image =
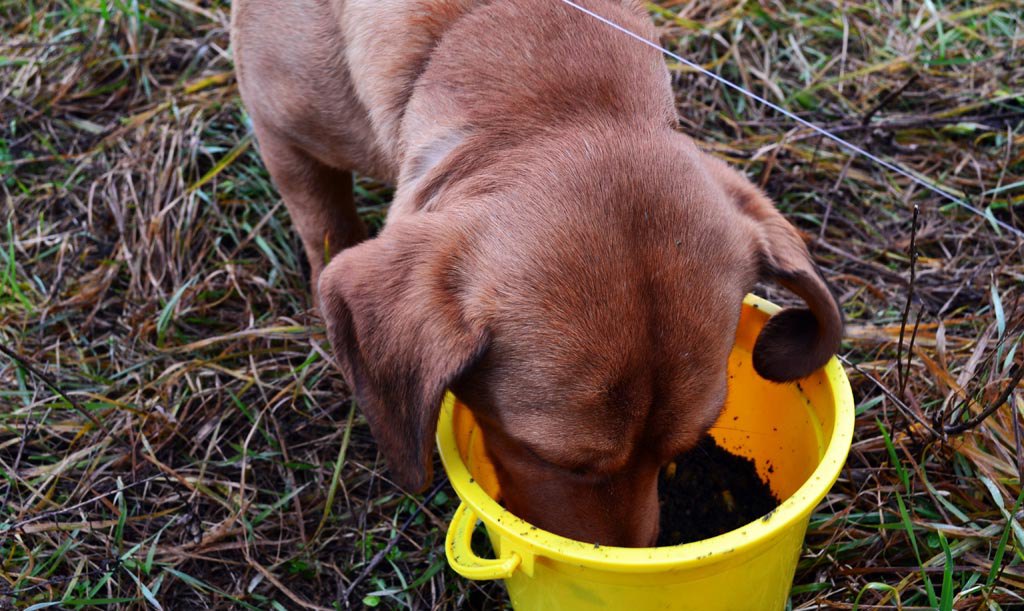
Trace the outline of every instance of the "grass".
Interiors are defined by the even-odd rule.
[[[367,428],[329,362],[322,323],[311,311],[300,245],[257,153],[237,92],[227,45],[228,6],[218,0],[0,0],[0,190],[0,608],[340,608],[347,604],[398,608],[501,608],[506,601],[500,585],[467,583],[445,567],[441,537],[456,500],[444,481],[428,497],[409,496],[389,482]],[[663,2],[648,5],[670,48],[965,198],[986,213],[980,217],[958,208],[672,62],[683,129],[707,149],[743,168],[800,228],[845,305],[850,327],[843,351],[859,405],[855,443],[841,478],[813,515],[790,599],[791,609],[1024,609],[1023,452],[1024,393],[1006,391],[1020,380],[1024,261],[1021,242],[987,217],[1024,229],[1024,6],[1018,1],[983,3],[886,0],[770,2]],[[379,226],[390,198],[389,187],[361,178],[357,187],[361,214]]]

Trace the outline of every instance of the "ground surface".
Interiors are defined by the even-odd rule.
[[[505,604],[501,586],[470,584],[447,570],[441,546],[454,495],[443,482],[430,499],[408,496],[389,483],[368,430],[328,362],[322,323],[311,311],[300,246],[260,160],[239,102],[227,48],[227,5],[200,0],[0,0],[0,536],[0,608],[285,608],[374,605],[421,608],[497,608]],[[844,302],[850,325],[844,352],[859,407],[855,445],[838,483],[814,514],[791,596],[791,608],[1024,608],[1024,532],[1021,526],[1021,394],[1006,394],[1021,361],[1022,241],[866,160],[851,158],[830,142],[670,61],[684,129],[706,148],[742,167],[805,232],[812,250]],[[991,217],[1024,229],[1024,6],[1019,2],[756,2],[702,1],[650,4],[666,46],[962,196]],[[364,179],[357,188],[364,216],[378,224],[386,211],[389,189]],[[912,298],[908,304],[913,205],[921,207]]]

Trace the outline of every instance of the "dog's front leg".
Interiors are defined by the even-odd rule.
[[[327,166],[284,139],[257,126],[256,133],[264,160],[274,182],[282,196],[293,223],[301,238],[311,269],[311,280],[315,306],[319,303],[317,287],[320,274],[327,262],[340,251],[361,241],[366,238],[366,228],[355,210],[352,172]]]

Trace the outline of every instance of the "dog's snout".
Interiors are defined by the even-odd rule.
[[[660,526],[660,516],[656,479],[653,485],[649,486],[638,495],[636,507],[631,510],[632,516],[626,523],[627,529],[626,540],[618,545],[625,547],[651,547],[655,545],[659,534]]]
[[[571,479],[505,478],[501,489],[506,507],[514,514],[540,528],[577,541],[605,546],[626,547],[649,547],[655,545],[659,532],[659,507],[657,491],[657,472],[640,474],[627,472],[601,482],[579,482]]]

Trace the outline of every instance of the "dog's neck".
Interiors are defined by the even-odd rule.
[[[625,37],[616,37],[605,25],[561,3],[550,0],[499,0],[479,5],[450,24],[430,54],[414,84],[401,121],[398,193],[391,214],[424,209],[454,182],[501,163],[507,153],[531,141],[556,138],[569,132],[609,133],[618,130],[640,133],[675,127],[676,115],[668,75],[662,58],[656,52]],[[653,29],[645,12],[631,3],[606,0],[592,3],[595,8],[627,27],[653,38]]]

